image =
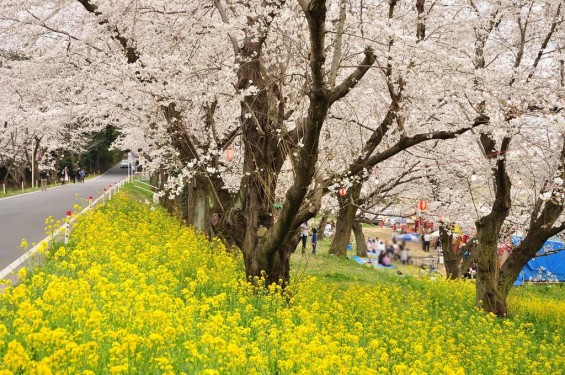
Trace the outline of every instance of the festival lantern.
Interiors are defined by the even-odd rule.
[[[428,206],[428,205],[427,201],[423,200],[420,200],[418,204],[418,208],[420,211],[424,211],[427,210]]]
[[[346,188],[342,187],[340,187],[338,191],[338,194],[343,197],[343,195],[344,197],[347,191]]]
[[[227,161],[230,162],[233,160],[234,155],[234,151],[232,147],[230,145],[227,149],[226,147],[225,153]]]

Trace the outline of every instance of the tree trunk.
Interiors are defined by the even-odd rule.
[[[203,176],[198,175],[194,177],[188,186],[189,191],[188,194],[188,199],[186,212],[187,224],[204,233],[209,236],[211,235],[210,201],[209,192],[209,184]]]
[[[447,225],[449,224],[441,224],[439,230],[439,238],[443,255],[446,277],[449,279],[454,280],[463,276],[463,257],[464,249],[467,250],[468,246],[462,247],[459,238],[454,242],[454,237]],[[471,245],[469,242],[469,248]]]
[[[324,232],[328,217],[329,216],[327,211],[324,211],[324,212],[321,219],[317,229],[317,239],[319,240],[323,240],[325,237],[325,232]]]
[[[362,229],[362,225],[359,221],[355,221],[353,225],[353,229],[355,237],[356,243],[356,250],[357,256],[364,257],[368,256],[367,255],[367,251],[365,237]]]
[[[279,282],[285,284],[288,279],[287,265],[292,243],[297,237],[291,233],[301,225],[296,220],[303,208],[312,215],[318,209],[313,204],[304,201],[315,175],[318,158],[320,134],[331,104],[343,97],[356,85],[376,59],[372,49],[367,48],[361,65],[341,84],[331,91],[327,86],[325,70],[326,3],[315,1],[304,10],[308,22],[310,37],[310,68],[312,77],[308,91],[309,101],[307,115],[298,121],[295,133],[287,133],[282,142],[278,135],[286,119],[285,97],[277,74],[270,74],[271,68],[267,68],[262,59],[262,49],[267,37],[266,31],[275,13],[267,21],[248,16],[248,26],[240,47],[236,45],[235,50],[239,64],[237,89],[243,91],[255,88],[242,98],[241,115],[242,138],[245,149],[243,172],[245,176],[241,185],[243,207],[241,211],[245,217],[245,226],[241,249],[244,256],[247,276],[253,280],[257,277],[265,277],[266,283]],[[284,202],[274,222],[274,200],[276,192],[277,180],[290,149],[294,150],[289,158],[295,167],[294,182],[286,191]],[[231,212],[226,212],[225,216],[231,217]],[[307,213],[299,219],[307,218]]]
[[[509,289],[500,288],[490,279],[485,279],[485,273],[478,275],[476,286],[477,305],[480,305],[484,311],[492,313],[500,317],[507,317],[508,313],[507,298]]]
[[[476,294],[476,304],[487,312],[503,317],[508,316],[508,311],[506,299],[509,288],[500,288],[499,279],[498,252],[498,244],[502,226],[511,209],[511,182],[506,170],[506,161],[504,155],[509,147],[511,138],[505,137],[502,141],[499,153],[494,147],[495,143],[489,135],[482,133],[481,138],[483,149],[490,159],[497,157],[496,166],[493,170],[493,177],[495,196],[491,212],[477,220],[475,224],[477,231],[478,244]]]
[[[454,280],[461,277],[461,271],[460,267],[461,259],[461,254],[457,251],[454,252],[452,248],[453,236],[452,234],[449,234],[448,228],[442,224],[439,229],[441,246],[443,253],[444,260],[444,264],[446,271],[446,278]]]
[[[480,253],[478,254],[477,263],[476,300],[476,304],[487,312],[491,312],[498,316],[505,317],[509,314],[506,301],[507,294],[507,290],[499,288],[498,246],[499,234],[505,216],[497,220],[487,220],[483,223],[477,222],[479,246]]]
[[[361,188],[361,184],[355,183],[348,191],[344,197],[338,197],[339,209],[336,225],[336,230],[332,244],[329,253],[338,256],[347,256],[347,246],[350,242],[351,233],[356,215],[357,211],[357,207],[355,204],[359,197]]]

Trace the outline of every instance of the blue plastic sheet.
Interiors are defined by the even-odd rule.
[[[561,251],[557,251],[565,248],[565,244],[559,241],[553,240],[548,240],[538,252],[536,257],[530,260],[523,269],[514,284],[515,285],[521,285],[525,282],[531,281],[540,282],[553,282],[557,281],[561,282],[565,282],[565,250]],[[521,237],[513,237],[512,241],[514,245],[519,244],[522,239]],[[551,255],[542,255],[548,253]]]

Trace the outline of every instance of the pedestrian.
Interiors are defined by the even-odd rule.
[[[377,243],[378,248],[378,252],[381,253],[385,253],[386,251],[386,247],[384,242],[382,241],[378,241],[378,245]]]
[[[314,228],[312,228],[312,254],[316,254],[317,238],[317,230],[314,226]]]
[[[67,166],[65,166],[62,171],[61,174],[61,181],[62,185],[65,185],[68,181],[69,183],[69,170]]]
[[[79,181],[82,183],[84,183],[85,176],[86,172],[81,168],[79,171]]]
[[[401,263],[404,265],[408,263],[408,250],[406,247],[400,246],[400,255]]]
[[[367,238],[366,249],[368,253],[372,253],[373,251],[373,247],[371,238],[369,236],[368,240]]]
[[[378,264],[383,265],[384,265],[383,263],[383,259],[386,254],[383,252],[384,253],[380,253],[378,256]]]
[[[41,189],[42,191],[46,191],[47,189],[48,173],[46,169],[42,169],[40,172],[40,177]]]
[[[327,222],[324,229],[324,233],[325,237],[331,238],[332,234],[332,228],[331,223]]]
[[[382,265],[386,267],[390,267],[392,264],[391,265],[391,260],[388,253],[385,253],[382,259]]]
[[[427,233],[423,235],[424,250],[425,252],[429,252],[430,251],[430,247],[431,235],[428,233]]]
[[[301,224],[300,228],[301,232],[300,236],[302,244],[302,253],[305,253],[307,239],[309,235],[309,229],[308,224],[309,223],[305,222]]]

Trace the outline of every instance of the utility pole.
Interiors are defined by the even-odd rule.
[[[36,157],[35,152],[35,138],[33,138],[32,141],[31,163],[31,187],[34,188],[35,186],[35,161]]]

